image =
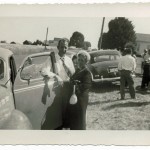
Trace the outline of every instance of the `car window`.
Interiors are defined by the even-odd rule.
[[[20,74],[21,79],[25,80],[29,79],[33,80],[31,79],[35,79],[42,78],[41,71],[44,69],[49,70],[47,71],[53,72],[52,62],[51,61],[51,57],[49,56],[37,56],[39,57],[35,56],[37,57],[28,57],[23,66],[23,68]]]
[[[4,78],[4,63],[2,59],[0,59],[0,80]]]
[[[121,57],[118,55],[100,55],[102,56],[98,56],[94,57],[94,62],[99,62],[108,61],[112,61],[117,60]]]

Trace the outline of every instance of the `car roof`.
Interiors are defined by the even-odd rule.
[[[53,51],[48,51],[50,52],[43,52],[39,53],[29,54],[26,58],[30,57],[34,57],[43,55],[47,55],[51,53]]]
[[[108,49],[110,50],[101,50],[89,52],[90,55],[94,57],[94,56],[107,54],[112,55],[120,55],[120,52],[116,50],[112,50]]]
[[[77,53],[81,50],[84,50],[82,49],[68,49],[67,52],[72,54],[76,54]]]
[[[25,58],[31,57],[35,57],[43,55],[48,55],[52,52],[58,53],[57,52],[55,49],[50,49],[49,51],[37,52],[39,53],[28,54]]]
[[[8,49],[2,48],[0,46],[0,57],[4,59],[5,60],[12,55],[13,55],[13,52]]]

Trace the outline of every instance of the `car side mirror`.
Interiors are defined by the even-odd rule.
[[[29,86],[30,82],[30,79],[33,77],[31,75],[29,76],[24,77],[24,81],[25,79],[28,83]]]
[[[23,68],[33,64],[32,59],[31,57],[28,57],[23,66]]]

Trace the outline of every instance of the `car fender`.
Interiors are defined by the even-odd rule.
[[[20,111],[14,109],[11,113],[7,120],[5,122],[2,127],[2,129],[11,130],[9,129],[14,130],[12,129],[17,130],[31,130],[32,128],[32,126],[29,120],[25,115],[26,114],[24,114]]]

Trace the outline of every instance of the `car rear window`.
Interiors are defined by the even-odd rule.
[[[110,61],[114,61],[119,59],[121,57],[118,55],[102,55],[94,57],[94,62],[99,62]]]
[[[2,59],[0,59],[0,80],[4,78],[4,63]]]

